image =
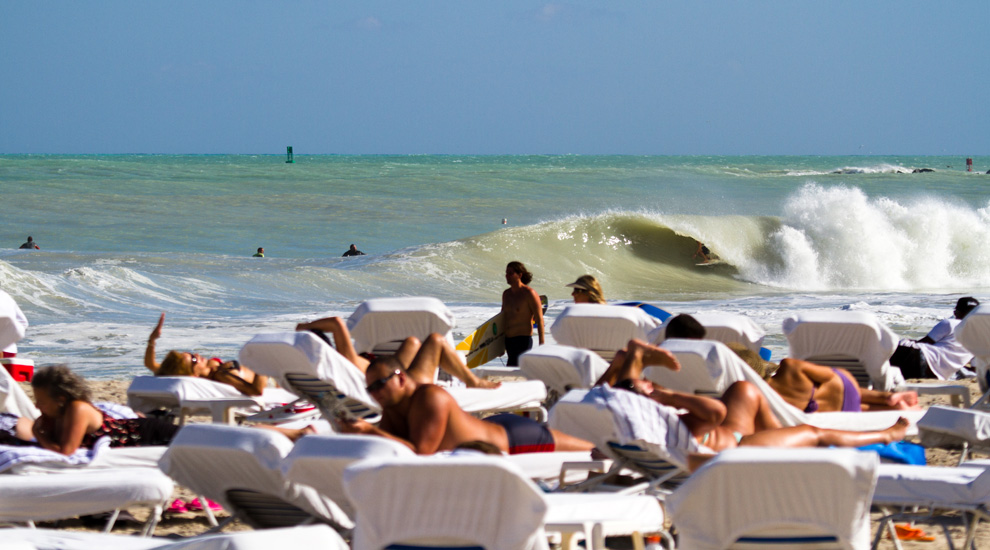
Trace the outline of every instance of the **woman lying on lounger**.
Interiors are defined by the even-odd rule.
[[[144,365],[157,376],[191,376],[208,379],[230,385],[249,396],[261,396],[267,384],[267,377],[256,373],[234,360],[226,362],[218,358],[205,358],[198,354],[173,350],[168,352],[162,362],[158,363],[155,358],[155,342],[160,338],[166,314],[162,313],[156,326],[149,336],[144,359]]]
[[[431,335],[430,338],[434,338],[439,352],[437,363],[430,368],[418,369],[409,369],[423,344],[418,338],[410,337],[405,339],[394,355],[399,361],[419,383],[432,384],[435,380],[434,376],[437,367],[464,382],[467,387],[486,388],[498,388],[502,383],[485,380],[475,375],[448,341],[437,335]],[[363,374],[367,372],[368,367],[375,358],[372,354],[359,354],[354,347],[346,322],[339,317],[327,317],[310,322],[297,324],[296,331],[311,331],[329,342],[324,333],[330,333],[333,338],[333,344],[339,353],[358,368]]]
[[[720,399],[682,393],[670,390],[642,379],[644,366],[657,365],[679,371],[680,365],[669,351],[637,340],[631,340],[625,350],[621,350],[600,382],[646,396],[666,406],[685,411],[678,416],[699,444],[715,452],[739,446],[796,447],[825,447],[829,446],[856,447],[879,443],[890,443],[903,439],[910,423],[904,418],[899,418],[894,425],[884,430],[860,432],[828,429],[807,425],[782,427],[766,400],[757,387],[751,383],[743,381],[732,384]],[[711,455],[692,456],[691,469],[696,468]]]
[[[840,411],[847,412],[859,412],[863,410],[918,409],[918,396],[916,392],[890,392],[861,388],[847,369],[828,367],[797,359],[785,358],[778,365],[764,360],[755,352],[739,344],[728,344],[730,348],[767,382],[785,401],[807,413]]]
[[[42,415],[35,420],[31,431],[35,441],[31,443],[23,432],[25,419],[19,418],[8,434],[27,443],[70,456],[79,448],[91,448],[100,437],[110,437],[110,447],[123,447],[168,445],[180,427],[166,420],[154,417],[114,418],[97,408],[90,400],[90,394],[86,381],[65,365],[44,368],[35,373],[31,382],[35,397],[35,403]],[[317,432],[313,425],[300,429],[285,429],[278,426],[257,425],[259,427],[277,431],[294,441],[305,435]]]
[[[43,368],[35,373],[31,382],[37,407],[42,415],[34,421],[33,434],[40,447],[71,456],[79,447],[91,447],[99,437],[107,436],[111,437],[110,447],[133,446],[168,445],[179,427],[159,418],[145,417],[129,419],[114,419],[104,413],[91,403],[87,382],[64,365]]]

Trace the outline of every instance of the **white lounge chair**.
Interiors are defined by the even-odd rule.
[[[789,343],[791,357],[829,366],[845,368],[851,372],[861,386],[891,391],[905,381],[898,368],[890,366],[888,360],[897,347],[898,339],[896,334],[869,312],[857,311],[811,311],[788,317],[783,322],[783,331]]]
[[[53,473],[41,475],[22,475],[0,474],[0,522],[23,523],[61,519],[113,511],[103,531],[108,532],[113,526],[120,509],[135,506],[147,506],[153,509],[142,532],[146,537],[151,535],[174,488],[172,480],[156,469],[146,468],[126,468],[87,470],[81,467],[64,473]]]
[[[966,540],[962,548],[972,548],[977,528],[982,520],[990,520],[990,460],[966,462],[957,467],[916,466],[895,464],[881,464],[873,501],[874,505],[879,506],[885,515],[881,518],[872,547],[877,548],[885,529],[894,535],[893,520],[917,521],[928,520],[938,521],[947,515],[957,521],[960,515],[966,524]],[[898,540],[894,537],[896,548],[902,548]],[[950,535],[946,529],[945,535],[948,540]]]
[[[16,353],[16,343],[24,337],[28,323],[26,318],[14,300],[4,291],[0,289],[0,350],[10,351]],[[24,392],[3,366],[0,366],[0,412],[7,412],[35,420],[41,414]]]
[[[330,435],[312,435],[302,438],[282,462],[281,469],[285,477],[291,481],[312,487],[338,504],[344,512],[353,517],[354,510],[343,490],[342,475],[344,469],[357,461],[369,458],[398,457],[410,458],[416,455],[413,451],[400,443],[376,436],[334,434]],[[561,483],[562,466],[567,463],[587,463],[590,459],[590,452],[553,452],[549,453],[526,453],[502,456],[503,458],[519,467],[529,479],[551,489]],[[581,479],[582,473],[576,469],[567,471],[565,481],[572,483]]]
[[[242,363],[251,365],[256,372],[271,377],[284,387],[304,397],[317,406],[328,420],[342,414],[375,421],[380,418],[378,405],[366,390],[366,382],[361,371],[340,354],[330,345],[310,332],[282,332],[256,335],[242,347],[238,357]]]
[[[548,389],[553,390],[562,395],[575,388],[590,388],[604,373],[609,365],[601,356],[586,349],[557,344],[548,344],[523,353],[520,357],[520,371],[529,379],[542,381]]]
[[[866,550],[870,544],[870,509],[879,463],[877,455],[848,449],[775,449],[743,447],[723,451],[691,475],[666,501],[674,524],[679,534],[678,547],[690,550],[712,550],[754,548],[808,548]]]
[[[195,424],[183,427],[174,439],[160,462],[160,469],[181,484],[221,504],[227,511],[256,528],[286,527],[315,522],[326,523],[339,530],[346,531],[354,525],[338,505],[312,488],[289,481],[281,473],[281,462],[293,448],[293,443],[283,435],[271,430],[212,424]]]
[[[355,350],[359,353],[373,353],[377,355],[386,355],[393,354],[407,337],[411,336],[423,340],[433,333],[439,333],[449,340],[453,346],[451,331],[455,324],[454,316],[442,301],[429,297],[399,297],[367,300],[359,305],[347,320],[348,328],[354,341]]]
[[[990,407],[988,403],[990,399],[990,358],[990,305],[980,305],[970,311],[956,329],[956,340],[975,356],[970,364],[975,368],[980,389],[983,395],[972,407],[977,408],[986,408]]]
[[[178,416],[180,425],[184,425],[187,417],[195,414],[206,413],[211,415],[213,422],[233,424],[238,418],[280,405],[297,401],[298,397],[281,388],[266,388],[262,396],[253,397],[245,395],[230,385],[205,379],[188,376],[136,376],[127,390],[128,405],[135,410],[147,413],[163,407]]]
[[[372,458],[400,457],[409,458],[417,456],[410,448],[400,443],[379,436],[346,434],[310,435],[300,439],[280,464],[280,469],[284,477],[292,482],[311,487],[334,502],[351,518],[355,518],[355,510],[344,490],[343,483],[343,472],[349,466],[361,460]]]
[[[705,339],[718,341],[727,344],[735,342],[742,344],[752,351],[759,353],[765,337],[765,331],[750,318],[746,316],[737,314],[714,312],[700,312],[691,314],[706,330]],[[650,335],[650,341],[659,346],[666,338],[666,325],[672,317]]]
[[[597,387],[590,390],[575,390],[564,396],[551,411],[549,425],[554,428],[594,442],[598,447],[617,459],[608,475],[594,478],[581,486],[594,488],[624,468],[640,472],[649,481],[625,491],[651,490],[669,495],[669,487],[687,480],[686,454],[699,448],[693,437],[681,430],[671,420],[676,414],[657,405],[652,400],[624,391]],[[971,519],[969,537],[975,532],[975,519],[986,518],[990,501],[990,476],[972,468],[941,468],[882,464],[878,470],[879,474],[874,503],[887,506],[925,507],[925,514],[932,515],[945,511],[966,512]],[[610,393],[619,398],[612,403]],[[772,449],[771,454],[787,449]],[[947,409],[956,414],[961,409]],[[762,448],[757,451],[767,453],[768,449]]]
[[[783,331],[789,342],[791,357],[829,366],[846,368],[856,379],[860,386],[887,391],[914,391],[920,394],[939,394],[951,396],[953,402],[960,402],[968,408],[970,402],[969,389],[964,385],[940,383],[907,384],[899,368],[889,365],[889,359],[898,346],[898,338],[890,329],[869,312],[855,311],[819,311],[807,312],[786,318],[783,322]]]
[[[959,458],[960,464],[966,461],[970,450],[976,450],[990,452],[990,412],[979,410],[940,406],[931,406],[918,422],[917,426],[922,444],[929,447],[962,445],[962,451]]]
[[[465,454],[457,456],[372,459],[352,465],[344,473],[344,487],[357,509],[357,522],[352,543],[355,550],[370,550],[405,544],[418,548],[476,547],[491,550],[521,550],[548,549],[546,532],[560,532],[564,537],[563,546],[570,549],[577,536],[583,536],[589,548],[604,549],[604,537],[611,535],[631,535],[662,531],[663,513],[657,501],[651,497],[631,497],[622,495],[544,494],[513,465],[498,457]]]
[[[550,411],[549,427],[592,442],[614,461],[608,472],[568,488],[572,490],[608,490],[628,494],[644,492],[664,497],[688,475],[688,454],[695,452],[705,452],[678,417],[675,411],[643,396],[605,386],[598,386],[588,390],[573,390],[563,397]],[[628,470],[643,477],[640,484],[623,487],[611,486],[611,480]]]
[[[333,418],[338,407],[343,407],[350,415],[374,420],[381,408],[367,392],[363,373],[328,344],[310,332],[289,332],[256,335],[240,351],[240,361],[250,364],[255,371],[275,378],[279,383],[300,393],[323,410],[329,421]],[[542,401],[546,398],[546,387],[538,381],[504,383],[495,389],[452,387],[446,389],[464,410],[471,413],[519,411],[529,411],[545,417]]]
[[[660,326],[660,321],[639,308],[612,305],[590,304],[573,304],[565,307],[549,329],[556,343],[592,350],[600,355],[607,361],[611,360],[617,351],[624,348],[631,339],[648,340],[649,334]]]
[[[27,319],[17,304],[9,294],[0,289],[0,350],[16,353],[16,343],[24,337],[28,323]]]
[[[138,538],[129,536],[42,529],[8,529],[3,531],[4,548],[38,550],[91,550],[95,548],[106,548],[116,550],[262,550],[287,547],[326,550],[348,550],[348,545],[335,531],[324,525],[309,526],[259,531],[246,531],[194,537],[177,540],[164,538]]]

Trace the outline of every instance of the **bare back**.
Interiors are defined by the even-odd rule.
[[[507,435],[501,426],[480,420],[462,410],[455,400],[444,389],[432,384],[419,384],[407,402],[400,406],[385,409],[379,428],[388,433],[412,443],[416,452],[420,454],[431,454],[439,451],[452,450],[461,444],[471,441],[484,441],[494,445],[504,452],[508,452],[509,448]]]

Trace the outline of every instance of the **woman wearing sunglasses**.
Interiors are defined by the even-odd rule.
[[[575,303],[590,303],[605,304],[606,302],[603,296],[602,288],[594,276],[590,275],[583,275],[574,282],[564,286],[572,288],[572,296]]]
[[[157,376],[194,376],[227,384],[250,396],[260,396],[267,385],[267,377],[256,373],[235,360],[226,362],[218,358],[205,358],[198,354],[173,350],[168,352],[162,362],[158,363],[155,358],[155,342],[161,335],[166,314],[162,313],[156,326],[150,334],[145,354],[144,365]]]

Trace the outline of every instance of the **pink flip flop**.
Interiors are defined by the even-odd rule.
[[[189,509],[184,502],[180,499],[175,499],[167,509],[166,512],[175,513],[184,513],[189,512]]]
[[[189,501],[187,505],[187,509],[194,511],[199,511],[203,510],[203,506],[202,506],[199,498],[196,498]],[[217,503],[209,499],[205,499],[207,504],[211,511],[220,511],[224,508]]]

